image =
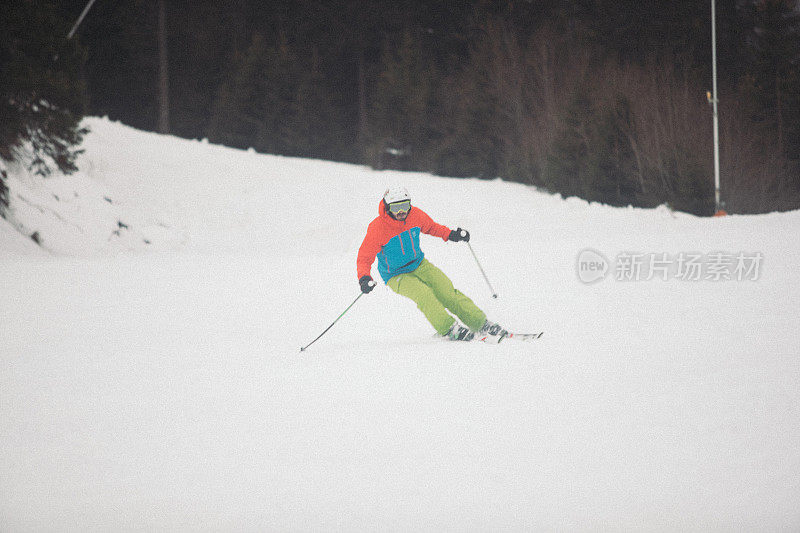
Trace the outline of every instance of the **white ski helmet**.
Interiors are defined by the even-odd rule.
[[[386,190],[383,199],[387,205],[392,203],[406,200],[410,201],[410,195],[405,187],[393,187]]]

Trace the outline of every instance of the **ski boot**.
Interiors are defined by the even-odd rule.
[[[450,340],[459,341],[471,341],[476,334],[467,327],[462,324],[456,319],[453,324],[444,337]]]
[[[484,324],[478,333],[478,337],[485,342],[498,343],[508,336],[509,332],[499,325],[499,324],[486,320]]]

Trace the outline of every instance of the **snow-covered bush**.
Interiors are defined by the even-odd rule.
[[[85,89],[80,73],[87,52],[76,41],[63,39],[68,29],[68,22],[52,4],[14,0],[0,19],[0,70],[3,74],[0,78],[0,158],[9,161],[26,161],[29,169],[40,175],[47,176],[54,167],[67,174],[76,171],[75,160],[80,151],[74,148],[80,144],[86,131],[79,126],[84,111]]]
[[[8,206],[8,188],[5,182],[7,175],[6,170],[0,170],[0,217],[5,218],[5,212]]]

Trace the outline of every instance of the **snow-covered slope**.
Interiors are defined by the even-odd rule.
[[[0,218],[0,254],[5,255],[37,255],[42,256],[46,254],[33,240],[26,237],[4,219]]]
[[[665,210],[616,209],[548,195],[501,181],[454,180],[413,173],[381,172],[350,165],[261,155],[136,131],[104,120],[92,119],[79,174],[40,182],[11,167],[12,223],[39,237],[48,254],[0,222],[0,530],[453,530],[598,530],[795,531],[800,529],[800,346],[797,330],[800,213],[703,219]],[[299,353],[358,296],[354,256],[385,187],[407,185],[415,202],[444,225],[465,227],[499,298],[493,299],[466,245],[423,236],[423,251],[494,319],[517,331],[545,330],[544,338],[532,343],[468,344],[439,341],[414,305],[382,286],[363,298],[320,341]],[[679,257],[703,256],[703,277],[712,276],[717,252],[731,254],[730,281],[678,280]],[[588,285],[579,279],[578,258],[585,249],[593,260],[606,263],[606,278]],[[625,281],[628,260],[638,253],[644,262],[642,280]],[[651,258],[670,264],[666,279],[645,280]],[[735,257],[760,258],[758,271],[735,272]]]

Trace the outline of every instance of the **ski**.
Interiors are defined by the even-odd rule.
[[[527,341],[542,338],[543,332],[538,333],[510,333],[504,338],[508,339],[522,341]]]
[[[506,339],[509,339],[519,341],[527,341],[541,338],[544,332],[534,333],[512,333],[510,332],[506,335],[490,335],[476,336],[474,340],[492,344],[497,344]]]

